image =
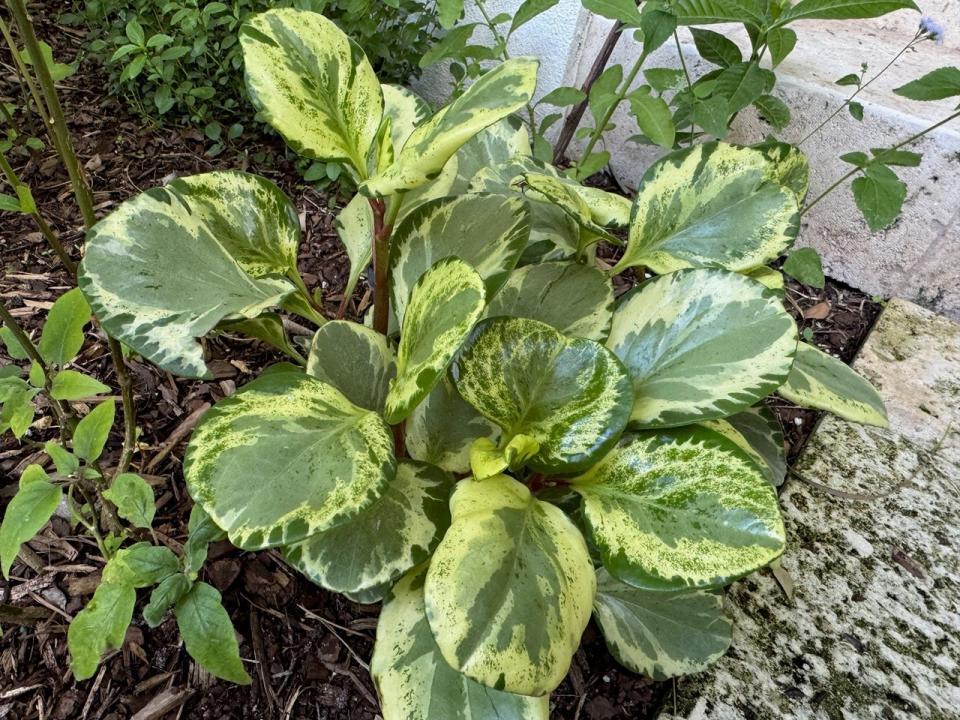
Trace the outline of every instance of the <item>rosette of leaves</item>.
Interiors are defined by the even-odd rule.
[[[625,666],[662,678],[698,671],[725,651],[731,639],[718,592],[781,555],[786,541],[775,490],[785,472],[781,431],[761,401],[775,392],[867,422],[883,422],[877,394],[843,365],[798,342],[797,329],[775,287],[778,274],[766,267],[796,236],[799,151],[772,153],[716,143],[676,153],[650,169],[634,204],[579,184],[530,158],[530,144],[508,119],[533,93],[536,64],[522,58],[493,68],[452,104],[431,115],[413,94],[381,88],[359,51],[323,17],[273,10],[253,19],[242,33],[251,90],[262,112],[300,153],[349,164],[362,191],[340,214],[339,227],[356,277],[373,258],[381,314],[372,325],[307,317],[318,325],[304,364],[280,363],[211,409],[193,433],[183,468],[190,494],[233,543],[246,550],[276,548],[311,581],[361,602],[385,601],[371,668],[386,718],[483,717],[547,718],[549,693],[562,681],[591,614],[595,615],[612,652]],[[203,373],[197,335],[238,317],[261,320],[268,305],[297,313],[310,299],[292,271],[296,237],[288,201],[256,178],[207,174],[126,202],[91,233],[82,270],[83,287],[106,327],[171,371]],[[229,284],[173,294],[146,272],[123,272],[148,257],[158,273],[180,274],[213,261]],[[589,250],[619,226],[630,226],[623,261],[612,272],[600,269]],[[611,275],[641,263],[659,274],[615,303]],[[207,191],[210,184],[235,181],[250,189],[229,197]],[[186,256],[170,248],[181,231],[197,254]],[[552,215],[570,236],[551,236],[546,218]]]

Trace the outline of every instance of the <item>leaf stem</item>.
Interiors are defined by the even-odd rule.
[[[691,97],[691,108],[690,131],[689,145],[692,146],[693,142],[693,134],[695,127],[693,115],[693,110],[696,106],[696,102],[697,98],[692,89],[692,84],[691,77],[688,70],[683,52],[676,29],[675,28],[673,35],[680,62],[687,85],[687,89]]]
[[[375,277],[374,282],[374,306],[373,329],[384,335],[388,334],[389,316],[389,275],[388,271],[389,249],[389,242],[393,227],[385,221],[386,209],[386,202],[380,198],[370,198],[369,202],[374,216],[374,223],[373,246],[372,251]]]

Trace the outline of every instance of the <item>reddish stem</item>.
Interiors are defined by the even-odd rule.
[[[389,251],[389,241],[392,230],[390,225],[385,224],[386,205],[382,199],[370,198],[369,202],[374,215],[374,234],[372,251],[375,277],[374,282],[374,306],[373,329],[382,334],[386,335],[388,331],[389,315],[389,280],[388,273]]]

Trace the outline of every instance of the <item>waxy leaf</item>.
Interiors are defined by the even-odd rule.
[[[355,406],[334,387],[298,372],[277,372],[264,375],[218,403],[204,415],[192,437],[185,456],[184,474],[190,494],[238,547],[251,550],[293,543],[350,519],[379,496],[394,475],[396,466],[391,433],[377,413]]]
[[[768,481],[775,487],[782,485],[786,476],[787,466],[783,432],[778,417],[766,405],[758,405],[724,419],[705,421],[702,425],[722,435],[733,442],[748,454],[755,462]]]
[[[718,269],[690,269],[656,277],[636,289],[616,309],[607,345],[623,362],[629,373],[636,396],[630,423],[640,427],[670,427],[731,415],[743,410],[777,389],[789,375],[797,340],[797,327],[776,293],[743,276]]]
[[[455,364],[454,375],[460,394],[487,418],[500,426],[507,441],[520,434],[528,436],[540,444],[539,451],[527,463],[538,472],[551,473],[573,472],[584,469],[605,453],[616,441],[626,424],[633,401],[629,378],[617,358],[603,346],[591,340],[566,337],[541,321],[518,318],[491,318],[478,325]]]
[[[889,426],[884,402],[873,386],[843,362],[806,343],[800,342],[792,369],[784,384],[776,391],[779,395],[799,405],[825,410],[849,421],[882,427]]]
[[[295,290],[291,282],[279,276],[295,270],[300,231],[297,213],[287,197],[269,180],[238,172],[215,172],[178,179],[163,187],[152,189],[124,203],[90,230],[78,277],[80,287],[106,331],[167,371],[187,377],[210,377],[197,338],[202,337],[228,316],[254,317]]]
[[[452,476],[438,468],[404,459],[398,465],[396,475],[379,498],[345,523],[313,535],[303,541],[283,548],[284,558],[312,581],[328,589],[345,594],[359,602],[375,602],[381,600],[394,581],[413,567],[427,560],[433,552],[450,523],[449,498],[454,482]]]
[[[304,365],[306,361],[287,336],[281,316],[273,312],[266,312],[254,318],[226,321],[219,324],[217,330],[224,333],[239,333],[258,340],[282,352],[300,365]]]
[[[455,257],[448,257],[435,263],[419,280],[412,290],[403,321],[403,328],[397,356],[397,376],[391,382],[385,405],[385,418],[389,424],[396,424],[407,418],[413,410],[431,391],[439,381],[485,308],[485,290],[482,278],[468,265]]]
[[[481,685],[451,667],[444,659],[436,643],[427,618],[423,589],[426,570],[426,564],[411,571],[396,584],[385,601],[377,626],[377,639],[369,668],[380,696],[381,710],[385,720],[504,720],[549,720],[549,696],[535,698],[503,692]]]
[[[325,324],[314,335],[307,363],[306,373],[338,389],[350,402],[364,409],[381,412],[384,406],[390,381],[396,374],[395,354],[384,336],[366,327],[350,321],[333,321]]]
[[[799,228],[798,201],[794,192],[770,181],[770,161],[758,150],[712,142],[669,154],[648,170],[638,191],[627,250],[613,271],[620,272],[630,267],[644,265],[661,274],[688,267],[717,266],[732,270],[745,270],[773,260],[793,243]]]
[[[131,621],[136,600],[136,590],[128,583],[104,581],[98,586],[91,600],[69,625],[67,636],[71,660],[71,668],[77,681],[83,681],[93,676],[105,651],[119,648],[123,642],[128,627]]]
[[[75,288],[68,291],[55,301],[48,314],[44,324],[38,348],[41,355],[47,363],[61,366],[71,361],[79,353],[84,341],[84,328],[91,318],[91,309],[79,288]]]
[[[240,42],[243,50],[247,90],[253,103],[268,124],[280,133],[295,152],[317,160],[337,160],[349,163],[360,178],[366,177],[367,157],[381,123],[383,112],[383,98],[379,81],[363,52],[332,22],[318,13],[286,8],[270,10],[253,16],[240,30]]]
[[[809,164],[805,154],[795,146],[771,139],[751,147],[762,152],[769,162],[766,175],[768,180],[790,189],[797,195],[798,203],[802,203],[807,193],[809,182]]]
[[[384,103],[383,111],[384,117],[391,120],[390,132],[392,145],[395,150],[399,150],[418,125],[427,119],[431,113],[430,106],[419,96],[407,88],[398,85],[384,84],[382,88]]]
[[[634,672],[643,673],[657,680],[662,680],[703,671],[729,649],[732,639],[732,624],[724,614],[722,593],[707,591],[666,592],[642,590],[618,581],[601,567],[597,572],[597,593],[594,603],[594,613],[609,649],[618,662]]]
[[[524,193],[536,200],[545,200],[557,206],[592,237],[604,239],[614,244],[620,244],[620,239],[606,230],[604,226],[595,221],[592,207],[577,189],[579,186],[548,174],[527,172],[519,179],[524,187]]]
[[[240,685],[250,684],[251,680],[243,667],[232,622],[222,605],[220,593],[208,584],[200,582],[193,585],[190,591],[176,603],[174,610],[179,630],[189,655],[207,671],[215,676]]]
[[[459,483],[451,500],[452,524],[431,561],[425,584],[426,615],[443,657],[453,667],[486,686],[526,695],[545,695],[554,689],[566,674],[587,623],[595,590],[595,576],[585,541],[577,528],[558,507],[535,499],[525,485],[502,475],[484,480],[467,480]]]
[[[4,578],[9,579],[9,573],[23,543],[33,538],[48,521],[59,504],[62,497],[62,488],[51,483],[45,471],[38,465],[29,465],[21,474],[18,490],[5,509],[0,529],[0,568]]]
[[[674,590],[721,587],[773,561],[784,551],[785,532],[774,490],[748,454],[718,434],[703,428],[683,428],[629,436],[594,468],[572,481],[572,486],[583,498],[583,511],[591,538],[600,550],[604,566],[615,577],[633,586],[653,590]]]

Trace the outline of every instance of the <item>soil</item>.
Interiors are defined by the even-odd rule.
[[[106,659],[95,679],[77,684],[68,670],[66,624],[90,598],[103,563],[94,545],[56,518],[32,544],[31,566],[17,562],[12,583],[2,588],[0,655],[0,719],[117,720],[128,718],[372,720],[379,717],[375,690],[367,673],[379,607],[356,604],[313,585],[291,570],[275,552],[243,553],[222,542],[212,548],[203,578],[219,589],[236,628],[254,683],[242,688],[210,678],[188,658],[171,619],[153,631],[135,618],[122,649]],[[247,154],[268,150],[278,160],[252,169],[278,182],[295,200],[305,232],[299,262],[307,285],[322,288],[330,317],[340,303],[349,265],[332,226],[338,199],[302,184],[280,142],[266,138],[213,159],[205,156],[203,136],[195,130],[152,130],[114,101],[102,99],[102,77],[92,63],[81,63],[80,72],[62,83],[61,93],[81,161],[91,179],[100,216],[128,197],[178,176],[224,168],[249,169]],[[189,428],[202,409],[252,379],[264,366],[281,359],[255,342],[222,336],[205,342],[216,379],[204,382],[177,379],[136,358],[128,362],[135,380],[142,449],[134,464],[154,485],[158,509],[155,525],[158,539],[176,549],[185,538],[190,501],[185,492],[180,465]],[[561,720],[609,720],[650,717],[668,695],[671,686],[629,673],[614,662],[592,623],[566,680],[552,695],[552,717]],[[28,218],[4,214],[0,248],[0,296],[35,336],[52,301],[73,284]],[[790,284],[786,302],[818,345],[849,362],[862,342],[880,308],[868,296],[831,281],[823,291]],[[63,172],[50,152],[40,152],[14,162],[46,216],[78,259],[82,225]],[[0,439],[0,507],[9,501],[22,468],[40,458],[36,443],[51,435],[43,419],[21,445],[7,435]],[[776,399],[772,402],[784,425],[790,458],[796,456],[818,415]],[[93,330],[77,363],[80,369],[116,386],[103,336]],[[78,33],[53,26],[53,13],[42,14],[41,36],[53,39],[58,58],[73,58],[81,48]],[[369,293],[361,283],[348,312],[355,317],[369,306]],[[115,461],[121,442],[116,433],[109,444],[104,464]],[[0,78],[0,96],[14,93],[9,78]],[[9,623],[16,608],[28,616]],[[625,292],[631,283],[624,279],[617,289]]]

